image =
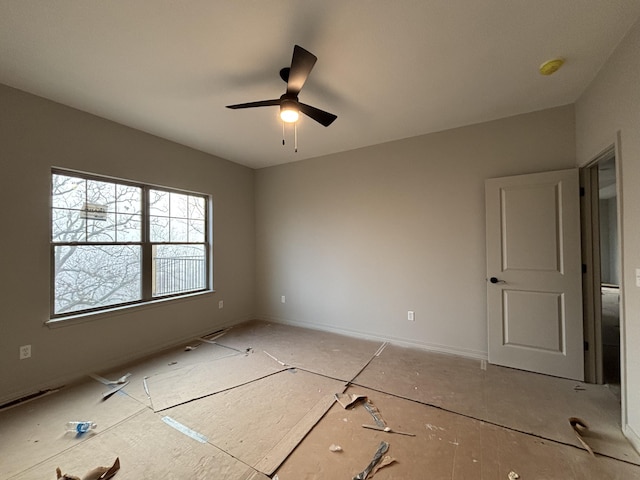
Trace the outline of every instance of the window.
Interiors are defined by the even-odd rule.
[[[52,174],[51,211],[52,301],[51,309],[53,318],[149,301],[154,299],[202,291],[209,289],[210,242],[208,220],[208,196],[77,173],[54,170]]]

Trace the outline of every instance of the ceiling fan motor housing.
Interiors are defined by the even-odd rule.
[[[299,109],[297,96],[292,96],[285,93],[285,94],[280,97],[281,101],[280,106],[281,111],[286,110],[294,110],[298,111]]]

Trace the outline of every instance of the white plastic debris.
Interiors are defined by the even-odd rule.
[[[509,480],[516,480],[520,478],[520,477],[516,472],[512,471],[511,471],[508,476]]]
[[[343,451],[342,447],[338,445],[334,444],[332,444],[331,446],[330,444],[329,450],[332,452],[339,452]]]

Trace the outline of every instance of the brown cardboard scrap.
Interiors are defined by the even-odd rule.
[[[585,441],[582,436],[584,431],[588,430],[588,426],[585,421],[577,417],[570,417],[569,422],[573,429],[579,441],[582,445],[590,454],[590,455],[595,456],[595,455],[592,449]]]
[[[57,479],[62,480],[80,480],[80,477],[78,477],[73,475],[65,474],[63,476],[59,467],[57,468],[56,469]]]
[[[336,401],[345,409],[346,409],[353,405],[361,400],[366,400],[367,397],[364,395],[354,394],[340,393],[336,393],[335,396]]]
[[[396,459],[388,455],[385,455],[382,459],[375,467],[371,473],[369,477],[370,478],[374,476],[377,472],[379,470],[384,467],[396,462]]]
[[[104,466],[97,467],[85,474],[82,478],[72,475],[66,474],[62,475],[60,468],[56,468],[57,479],[62,480],[107,480],[113,477],[117,472],[120,468],[119,458],[118,456],[111,467],[102,467]]]

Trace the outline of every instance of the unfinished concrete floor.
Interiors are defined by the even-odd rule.
[[[352,479],[366,468],[382,441],[387,442],[386,461],[391,463],[375,473],[375,479],[508,479],[512,471],[522,479],[640,479],[640,457],[622,436],[618,401],[608,388],[488,365],[484,362],[266,322],[251,322],[230,329],[222,337],[198,339],[119,369],[96,373],[109,380],[131,373],[128,384],[104,401],[102,394],[111,388],[93,378],[0,411],[0,479],[56,479],[55,469],[80,476],[98,465],[111,465],[117,456],[122,466],[115,479],[226,479],[233,480]],[[388,431],[362,428],[377,422],[361,400],[345,410],[335,399],[335,394],[365,395]],[[590,427],[583,437],[595,452],[595,457],[586,452],[569,424],[568,417],[581,417]],[[63,432],[68,420],[92,420],[99,427],[79,437]]]

